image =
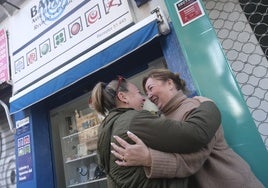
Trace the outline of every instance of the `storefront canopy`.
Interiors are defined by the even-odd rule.
[[[121,58],[127,55],[148,43],[160,35],[158,29],[157,19],[156,15],[151,15],[151,16],[141,21],[107,41],[58,70],[41,80],[30,86],[18,93],[11,97],[10,102],[10,115],[18,112],[29,107],[34,104],[48,97],[69,86],[95,72],[107,66]]]

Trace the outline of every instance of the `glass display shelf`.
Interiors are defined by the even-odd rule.
[[[107,180],[105,172],[98,164],[97,148],[98,134],[98,130],[104,117],[99,114],[89,105],[88,100],[90,94],[86,93],[86,94],[77,98],[50,111],[50,115],[52,134],[51,133],[54,154],[55,168],[55,172],[57,179],[57,187],[66,187],[89,188],[107,188]]]
[[[98,179],[97,179],[84,182],[80,183],[75,183],[71,185],[67,186],[70,187],[76,187],[89,184],[96,183],[96,182],[103,181],[107,179],[106,177]]]
[[[83,132],[89,131],[87,130],[94,127],[90,127],[90,128],[85,129],[81,131],[76,132],[63,137],[62,138],[63,140],[66,139],[79,135],[79,134],[83,134]],[[95,126],[100,126],[98,125],[97,125]]]
[[[100,181],[106,181],[106,175],[102,169],[98,166],[97,161],[97,155],[96,150],[94,153],[78,158],[68,161],[65,162],[65,166],[67,179],[67,183],[66,181],[67,187],[86,187],[83,185],[87,185],[87,187],[93,187],[93,188],[98,184],[97,182],[101,183],[105,183]],[[88,185],[86,184],[90,184],[90,186]]]
[[[64,133],[61,138],[62,153],[64,161],[65,176],[66,182],[66,187],[93,187],[91,188],[100,187],[106,187],[106,174],[101,170],[97,164],[97,155],[96,148],[97,150],[98,131],[101,121],[98,115],[92,110],[88,109],[82,110],[74,110],[69,116],[64,116],[65,122],[66,127]]]
[[[74,159],[68,160],[65,162],[66,164],[74,162],[81,160],[87,159],[88,158],[93,157],[97,155],[96,151],[95,151],[91,154],[79,157]]]

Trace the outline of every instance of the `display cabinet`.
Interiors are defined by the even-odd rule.
[[[61,139],[61,143],[63,159],[66,184],[67,187],[79,187],[106,188],[106,177],[105,173],[101,170],[97,164],[97,153],[96,155],[98,129],[101,121],[101,117],[96,114],[93,110],[87,108],[83,110],[75,110],[69,115],[64,116],[66,128],[63,132],[65,132]]]

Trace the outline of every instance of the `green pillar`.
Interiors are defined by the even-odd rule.
[[[168,9],[171,20],[173,24],[184,55],[196,88],[199,94],[213,99],[220,109],[222,114],[222,123],[225,133],[225,137],[229,145],[241,156],[248,162],[256,176],[268,187],[268,153],[262,140],[247,106],[245,102],[239,86],[236,81],[219,42],[213,27],[206,13],[202,16],[188,24],[182,26],[175,5],[179,0],[164,0]],[[203,4],[198,0],[201,10],[205,10]],[[193,8],[198,9],[198,6]]]

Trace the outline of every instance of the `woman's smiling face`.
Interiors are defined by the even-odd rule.
[[[128,106],[137,110],[142,110],[144,105],[145,99],[145,97],[140,91],[137,87],[137,86],[129,82],[128,85],[128,92],[124,92],[124,96],[126,101],[127,101]]]
[[[145,85],[146,93],[148,97],[159,109],[160,110],[164,107],[171,98],[173,95],[171,92],[173,85],[170,80],[166,81],[159,80],[152,78],[148,78]]]

